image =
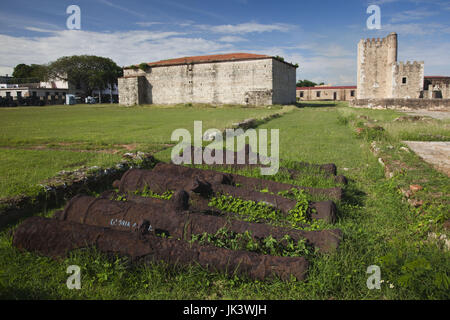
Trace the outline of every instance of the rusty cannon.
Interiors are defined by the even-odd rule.
[[[312,195],[317,195],[327,197],[336,200],[341,200],[343,195],[342,189],[337,187],[333,188],[323,189],[319,188],[303,187],[295,185],[278,182],[270,180],[248,177],[236,174],[226,174],[211,170],[206,170],[165,163],[158,163],[153,169],[154,172],[165,174],[167,176],[173,176],[189,178],[197,176],[204,177],[208,174],[212,176],[217,175],[214,181],[226,178],[227,183],[218,183],[227,185],[234,184],[238,184],[245,188],[249,188],[252,190],[262,190],[266,188],[272,193],[276,193],[293,189],[303,190]],[[221,178],[223,174],[224,178]]]
[[[137,232],[127,232],[96,226],[87,225],[69,221],[63,221],[38,217],[33,217],[24,221],[16,230],[13,237],[13,245],[18,249],[33,252],[53,258],[64,257],[68,252],[78,249],[90,247],[95,247],[101,252],[127,257],[133,262],[140,263],[156,263],[160,261],[164,261],[172,265],[178,265],[185,266],[197,264],[210,271],[219,271],[231,275],[236,273],[246,275],[253,279],[263,280],[272,276],[277,276],[284,280],[289,280],[292,275],[301,281],[305,279],[309,263],[304,257],[280,257],[256,254],[251,252],[230,250],[207,245],[199,245],[173,239],[164,239],[149,232],[145,221]]]
[[[188,179],[180,175],[167,175],[162,173],[149,170],[131,169],[124,174],[120,180],[114,180],[113,187],[118,188],[121,193],[140,191],[148,189],[156,193],[163,193],[167,191],[184,190],[200,194],[206,197],[210,195],[213,192],[211,183],[200,176],[198,176]],[[216,183],[214,179],[210,180]]]
[[[286,214],[296,206],[296,201],[272,194],[255,191],[255,186],[249,187],[237,187],[219,182],[231,183],[236,176],[212,171],[208,172],[200,169],[191,168],[169,164],[159,164],[152,170],[148,170],[132,169],[126,172],[120,181],[114,182],[114,186],[118,188],[120,193],[133,193],[145,190],[147,188],[157,193],[163,193],[167,191],[177,191],[182,190],[197,193],[207,198],[215,194],[224,194],[251,201],[268,203],[275,208],[279,209]],[[334,223],[336,219],[336,214],[337,210],[333,201],[323,201],[321,202],[310,202],[309,207],[309,213],[313,219],[323,220],[329,223]],[[275,182],[276,186],[281,189],[290,185],[279,184]],[[209,177],[211,180],[203,180]]]
[[[222,150],[221,164],[214,164],[211,166],[223,166],[238,169],[249,167],[260,167],[265,165],[257,163],[257,159],[269,160],[270,158],[261,156],[253,152],[249,144],[245,144],[244,148],[237,152],[226,150]],[[302,168],[310,168],[321,171],[326,174],[336,176],[337,172],[337,168],[334,163],[324,164],[313,164],[305,162],[295,161],[290,161],[295,167]],[[202,163],[197,164],[206,164],[200,154],[205,154],[206,151],[212,157],[216,157],[217,150],[203,147],[204,148],[195,147],[191,145],[185,148],[181,152],[181,156],[190,153],[190,163],[193,164],[195,159],[195,155],[197,152],[197,158],[202,159]],[[286,168],[279,168],[282,170]]]
[[[285,235],[289,235],[293,240],[297,241],[304,239],[310,244],[324,252],[331,252],[338,248],[342,235],[341,231],[337,229],[332,230],[310,231],[296,230],[288,228],[276,227],[265,224],[247,222],[226,217],[221,217],[193,212],[187,210],[189,195],[184,191],[178,191],[171,200],[137,197],[132,197],[130,201],[117,201],[106,198],[97,198],[79,195],[70,200],[64,210],[55,214],[55,219],[109,228],[122,231],[135,231],[140,229],[144,222],[149,222],[149,231],[167,235],[177,239],[190,240],[192,236],[205,233],[214,234],[223,228],[236,233],[250,232],[254,239],[263,239],[270,236],[280,241]]]

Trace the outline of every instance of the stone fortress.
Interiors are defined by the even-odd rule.
[[[357,86],[321,86],[302,88],[296,88],[296,66],[276,57],[255,54],[241,53],[187,57],[140,64],[124,68],[124,76],[118,80],[119,94],[119,103],[125,105],[196,103],[253,105],[293,104],[298,100],[345,100],[356,107],[416,109],[445,110],[450,109],[450,77],[438,76],[424,76],[424,62],[398,62],[398,37],[395,32],[382,39],[363,39],[358,43],[357,60]]]
[[[397,34],[392,33],[383,39],[375,39],[361,40],[358,45],[357,82],[357,99],[409,98],[419,98],[423,89],[424,77],[424,62],[397,62],[397,55],[398,45]]]
[[[450,88],[450,77],[435,76],[427,77],[424,76],[424,62],[397,62],[398,48],[398,38],[396,33],[391,33],[386,38],[380,39],[371,39],[361,40],[358,45],[357,66],[357,92],[356,99],[351,101],[351,105],[363,107],[394,108],[412,109],[423,108],[439,110],[449,108]]]
[[[254,105],[291,104],[296,102],[296,66],[271,56],[243,53],[189,57],[161,61],[124,68],[124,76],[118,80],[119,92],[119,103],[125,105],[157,104],[198,103]]]

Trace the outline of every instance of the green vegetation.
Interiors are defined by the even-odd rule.
[[[270,109],[265,107],[257,108],[249,108],[233,106],[207,107],[198,105],[188,107],[184,105],[160,106],[153,105],[147,106],[126,107],[115,105],[95,105],[56,106],[34,107],[6,108],[0,109],[0,146],[39,146],[43,145],[69,149],[78,149],[87,145],[92,149],[97,150],[109,149],[113,151],[119,149],[126,150],[130,148],[142,151],[157,151],[177,143],[170,140],[171,134],[175,129],[184,128],[193,133],[193,120],[203,120],[203,128],[220,128],[230,127],[234,122],[241,121],[247,118],[261,118],[281,111],[283,107],[272,106]]]
[[[164,192],[163,194],[159,194],[154,192],[151,190],[149,190],[147,186],[141,191],[136,191],[135,194],[143,197],[156,198],[158,199],[169,200],[171,199],[174,193],[174,192],[169,190]]]
[[[170,141],[172,131],[178,128],[185,128],[193,132],[193,120],[202,120],[204,128],[220,128],[231,127],[232,123],[248,118],[264,116],[279,112],[284,107],[260,108],[247,108],[227,106],[213,108],[195,105],[188,107],[183,105],[169,106],[126,107],[114,105],[77,105],[75,106],[58,106],[7,108],[0,108],[0,177],[0,198],[20,194],[34,195],[39,182],[53,176],[59,171],[76,169],[83,166],[110,166],[120,161],[122,153],[134,151],[156,152],[170,147],[177,142]]]
[[[226,212],[231,212],[243,216],[243,220],[251,222],[264,222],[268,220],[278,220],[283,216],[282,212],[267,204],[232,197],[232,196],[223,195],[218,197],[213,197],[208,204],[208,206],[213,207]]]
[[[14,67],[14,70],[12,74],[13,78],[11,82],[14,83],[28,83],[37,82],[45,80],[46,75],[47,71],[47,67],[44,65],[33,64],[29,65],[25,64],[19,64]]]
[[[262,223],[268,223],[278,225],[283,225],[283,222],[289,226],[296,229],[306,229],[304,224],[310,224],[309,229],[318,229],[318,222],[312,222],[308,215],[309,204],[305,193],[297,189],[293,189],[288,191],[278,193],[281,195],[293,195],[293,197],[297,202],[295,207],[286,214],[270,205],[261,202],[257,202],[249,200],[245,200],[227,195],[212,197],[207,206],[214,207],[225,212],[236,213],[243,221]]]
[[[39,183],[46,179],[53,177],[59,172],[63,170],[67,171],[77,169],[84,166],[89,167],[93,166],[110,167],[119,162],[122,156],[104,153],[84,152],[76,152],[60,150],[36,150],[14,149],[0,149],[0,198],[13,196],[21,194],[32,195],[36,195],[42,188]]]
[[[225,228],[221,228],[213,235],[205,233],[198,235],[193,235],[190,242],[192,243],[196,242],[200,244],[208,244],[223,248],[234,250],[244,250],[261,254],[292,257],[299,256],[307,256],[316,251],[307,244],[305,239],[302,239],[296,242],[288,235],[287,235],[278,241],[271,236],[257,240],[252,237],[251,233],[247,231],[243,234],[239,234],[228,230]]]
[[[144,62],[139,64],[139,69],[144,70],[142,71],[146,71],[151,67],[148,65],[149,64]]]
[[[303,80],[298,80],[296,86],[299,87],[312,87],[317,86],[318,84],[309,80],[305,79]],[[323,85],[325,84],[322,82],[318,85]]]
[[[117,79],[123,75],[122,68],[117,65],[114,61],[108,58],[90,55],[74,55],[62,57],[51,63],[46,68],[46,78],[66,81],[74,86],[83,90],[85,94],[92,95],[92,91],[96,89],[101,90],[108,88],[117,83]]]
[[[344,174],[349,180],[343,200],[338,203],[338,220],[335,226],[343,231],[344,237],[337,252],[330,254],[310,255],[301,248],[288,251],[294,255],[307,255],[311,265],[305,282],[270,280],[262,282],[238,276],[230,277],[220,273],[208,272],[197,266],[186,268],[173,267],[163,263],[146,266],[129,264],[129,260],[109,257],[92,249],[80,250],[70,253],[66,259],[54,260],[31,253],[21,252],[12,246],[12,232],[16,227],[0,231],[0,298],[92,299],[449,299],[450,253],[428,238],[429,232],[449,236],[441,224],[449,218],[449,178],[435,170],[412,153],[401,152],[403,133],[415,131],[406,125],[398,126],[391,121],[405,114],[392,111],[349,109],[344,102],[333,107],[317,102],[292,111],[258,127],[280,129],[280,157],[289,161],[305,161],[315,163],[336,163],[340,175]],[[191,129],[193,120],[204,120],[204,128],[221,127],[234,121],[278,110],[238,108],[152,107],[123,108],[109,106],[71,107],[1,109],[0,145],[13,147],[45,143],[84,142],[95,148],[111,148],[115,144],[141,144],[151,149],[153,143],[162,149],[161,144],[167,143],[173,128],[183,127]],[[381,156],[402,168],[392,179],[386,179],[384,169],[370,150],[370,137],[362,138],[355,133],[357,121],[368,122],[359,115],[367,116],[385,129],[382,136],[374,137],[379,144]],[[248,235],[235,236],[205,235],[205,241],[235,249],[245,246],[247,250],[255,250],[253,243],[244,241]],[[70,265],[80,265],[82,290],[68,290],[65,285],[67,279],[66,268]],[[380,265],[383,282],[380,290],[367,290],[367,267],[371,265]],[[400,189],[407,188],[414,183],[424,186],[413,196],[425,201],[422,206],[415,208],[405,200]],[[284,254],[272,240],[266,239],[266,252]],[[155,155],[160,159],[167,156],[167,149]],[[435,134],[447,135],[442,126]],[[42,215],[51,216],[52,212],[43,212]],[[323,183],[333,184],[324,178]]]
[[[440,120],[427,117],[422,117],[422,119],[407,121],[407,114],[394,111],[395,110],[372,110],[362,109],[342,108],[339,110],[340,114],[340,122],[353,122],[357,121],[359,125],[370,122],[367,118],[370,118],[372,123],[382,127],[388,132],[391,139],[395,141],[450,141],[450,119]],[[401,121],[393,121],[401,117],[406,117],[406,119]]]

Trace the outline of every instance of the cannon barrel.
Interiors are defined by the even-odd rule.
[[[125,173],[120,181],[115,183],[121,193],[130,193],[143,190],[147,188],[157,193],[163,193],[169,190],[174,191],[184,190],[191,192],[198,193],[205,197],[208,197],[214,194],[224,194],[250,201],[269,203],[274,207],[279,209],[286,214],[295,207],[297,201],[273,194],[254,191],[258,186],[260,191],[265,185],[271,191],[270,186],[275,185],[278,190],[290,190],[284,188],[295,187],[291,185],[282,184],[272,181],[243,177],[237,181],[248,181],[246,187],[237,187],[227,184],[218,183],[217,181],[203,180],[209,172],[203,173],[203,170],[168,164],[158,165],[152,170],[131,169]],[[329,223],[334,223],[336,219],[336,205],[331,201],[325,201],[323,202],[311,202],[309,207],[315,209],[315,213],[310,212],[312,219],[322,219]],[[215,177],[223,178],[222,173]],[[239,177],[232,174],[233,180]],[[214,175],[209,175],[210,179],[214,179]],[[228,177],[223,181],[229,182]],[[201,174],[206,174],[202,178]]]
[[[88,196],[76,196],[66,205],[65,210],[54,215],[57,219],[98,226],[125,231],[132,231],[139,230],[144,222],[148,222],[150,230],[166,234],[177,239],[190,240],[192,235],[205,233],[214,234],[223,227],[235,233],[243,233],[248,230],[255,239],[263,239],[270,235],[280,241],[286,234],[296,241],[306,239],[308,243],[318,248],[323,252],[329,252],[335,250],[339,245],[342,235],[340,230],[304,231],[272,226],[265,224],[247,222],[239,220],[192,212],[176,210],[176,205],[171,201],[149,198],[143,199],[139,202],[131,201],[117,201],[101,198],[96,198]],[[174,196],[178,200],[186,203],[187,192],[181,191]]]
[[[265,165],[256,163],[258,158],[262,156],[252,151],[250,145],[245,144],[244,148],[237,152],[227,150],[223,150],[222,163],[220,164],[215,164],[211,165],[216,167],[223,166],[229,167],[237,169],[249,167],[261,167]],[[337,175],[337,168],[334,163],[322,164],[313,164],[305,162],[297,161],[291,161],[296,167],[301,168],[311,168],[319,170],[326,174],[333,175]],[[194,153],[202,154],[206,151],[213,157],[215,157],[217,151],[214,149],[204,148],[200,148],[192,146],[189,146],[182,150],[182,155],[190,152],[191,156],[190,160],[193,165],[194,161]],[[203,156],[202,158],[203,160],[201,164],[205,164]],[[271,159],[265,156],[265,160],[269,160]],[[238,160],[243,163],[238,165]],[[227,162],[227,152],[229,158]]]
[[[275,193],[292,189],[304,190],[305,191],[312,195],[317,195],[326,197],[331,199],[340,200],[342,199],[343,192],[341,188],[331,188],[325,189],[319,188],[303,187],[291,184],[283,183],[265,179],[248,177],[236,174],[225,174],[210,170],[206,170],[178,165],[165,163],[158,163],[152,171],[163,174],[169,177],[174,175],[179,177],[190,178],[197,176],[200,176],[214,184],[223,184],[227,185],[234,184],[238,184],[244,187],[254,190],[262,190],[267,188],[270,192]],[[219,175],[214,182],[206,177],[207,174],[213,176],[213,174]],[[227,177],[222,179],[228,183],[215,183],[224,175]]]
[[[99,251],[128,257],[134,262],[154,263],[164,261],[170,264],[184,266],[197,264],[211,271],[220,271],[232,275],[237,273],[246,275],[253,279],[263,280],[274,275],[278,276],[282,279],[287,280],[293,275],[299,280],[304,280],[309,263],[304,257],[279,257],[264,255],[243,251],[235,251],[207,245],[203,246],[173,239],[164,239],[145,232],[145,228],[135,232],[126,232],[95,226],[86,225],[68,221],[63,221],[38,217],[33,217],[24,221],[16,230],[13,237],[13,245],[19,249],[34,252],[54,258],[63,257],[69,252],[76,249],[91,247],[96,247]]]

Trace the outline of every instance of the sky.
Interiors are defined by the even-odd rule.
[[[391,32],[397,32],[399,41],[399,61],[425,61],[425,75],[450,75],[450,0],[323,0],[319,1],[249,0],[148,0],[144,1],[132,0],[36,0],[0,0],[0,75],[11,74],[15,65],[21,63],[47,64],[63,56],[87,54],[108,57],[121,66],[187,56],[241,52],[283,56],[287,62],[298,63],[297,79],[306,79],[333,85],[356,85],[357,45],[360,39],[385,37]],[[366,21],[372,15],[367,13],[368,5],[379,5],[381,12],[381,30],[367,29]],[[69,5],[77,5],[80,9],[81,30],[68,29],[66,23],[70,15],[66,11]]]

